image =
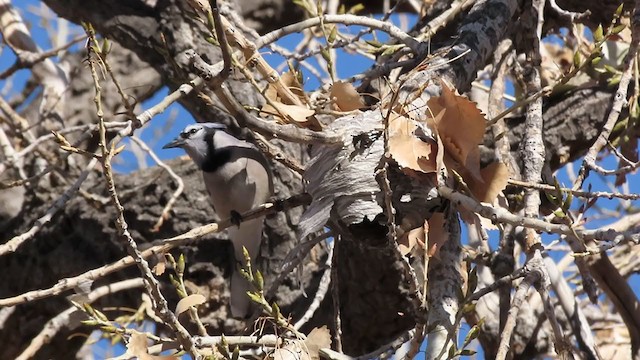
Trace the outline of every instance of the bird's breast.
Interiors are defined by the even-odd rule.
[[[256,161],[251,159],[241,159],[241,160],[226,164],[220,167],[214,172],[203,172],[204,180],[214,208],[219,218],[225,218],[229,216],[232,211],[243,213],[265,202],[269,196],[269,179],[268,174],[264,167]]]

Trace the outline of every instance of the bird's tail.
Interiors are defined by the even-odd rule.
[[[242,223],[239,228],[235,227],[229,230],[229,234],[234,246],[235,257],[237,262],[243,266],[245,265],[243,250],[243,246],[247,249],[253,265],[259,253],[262,236],[263,218],[259,218]],[[254,290],[251,285],[242,275],[238,269],[234,268],[231,279],[230,292],[230,303],[231,313],[234,318],[245,318],[250,315],[251,301],[246,292]]]

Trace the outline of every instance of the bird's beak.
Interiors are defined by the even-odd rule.
[[[183,138],[179,137],[176,138],[162,147],[163,149],[167,149],[172,148],[181,147],[185,144],[185,140]]]

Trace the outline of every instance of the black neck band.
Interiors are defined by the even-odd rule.
[[[214,172],[229,162],[231,158],[231,149],[229,148],[216,149],[213,139],[215,131],[207,135],[205,139],[207,144],[207,153],[204,161],[202,164],[201,170],[205,172]]]

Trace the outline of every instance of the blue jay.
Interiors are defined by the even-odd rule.
[[[182,148],[202,171],[205,184],[217,215],[223,218],[228,216],[238,221],[238,215],[266,202],[273,192],[272,176],[267,160],[253,144],[240,140],[225,132],[225,125],[213,123],[196,123],[188,126],[173,140],[162,148]],[[258,255],[261,242],[264,216],[244,222],[229,229],[229,235],[233,245],[236,261],[245,264],[242,247],[245,246],[254,262]],[[245,318],[250,315],[250,300],[246,293],[251,289],[250,285],[237,269],[233,268],[230,290],[230,305],[232,317]]]

